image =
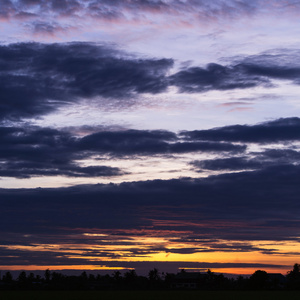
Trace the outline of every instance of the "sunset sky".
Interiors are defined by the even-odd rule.
[[[180,269],[241,274],[251,274],[258,269],[285,274],[300,258],[300,1],[290,0],[0,0],[0,270],[98,270],[103,273],[134,268],[138,274],[145,274],[154,267],[163,272],[176,272]]]

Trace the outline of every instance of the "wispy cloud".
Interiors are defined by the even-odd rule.
[[[88,1],[74,0],[69,0],[59,1],[53,0],[49,1],[37,0],[18,0],[14,1],[6,0],[1,2],[1,11],[2,17],[9,18],[18,18],[18,16],[26,14],[34,21],[42,17],[45,19],[66,18],[70,19],[83,18],[93,18],[105,20],[120,19],[125,21],[129,19],[146,18],[153,22],[157,16],[173,16],[188,22],[191,18],[198,21],[215,23],[225,19],[239,19],[255,15],[266,14],[266,12],[277,14],[281,11],[281,13],[299,11],[299,4],[294,1],[284,1],[282,0],[270,2],[260,1],[240,1],[232,0],[228,1],[220,0],[214,2],[187,0],[189,1],[179,1],[175,0],[169,1],[156,1],[150,0],[126,1],[86,0]]]

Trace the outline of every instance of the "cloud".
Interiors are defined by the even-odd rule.
[[[0,92],[1,96],[0,111],[0,120],[18,120],[26,118],[34,118],[54,111],[62,106],[74,104],[81,100],[90,101],[101,101],[101,105],[112,105],[121,108],[134,102],[139,94],[156,94],[167,92],[170,86],[176,86],[180,92],[195,93],[201,93],[211,90],[230,90],[240,88],[249,88],[259,86],[271,87],[273,79],[290,80],[295,84],[299,84],[300,67],[291,66],[291,59],[296,55],[295,51],[284,55],[282,51],[271,54],[262,54],[241,59],[231,58],[233,63],[226,66],[213,63],[208,64],[206,68],[200,67],[189,67],[169,76],[169,72],[175,63],[172,59],[140,58],[135,55],[128,54],[108,45],[77,42],[79,43],[53,44],[27,43],[0,45]],[[58,24],[41,21],[34,23],[36,30],[52,32]],[[282,56],[283,62],[277,63]]]
[[[292,118],[284,118],[276,120],[255,125],[235,125],[212,129],[206,130],[199,130],[182,132],[180,135],[188,140],[221,141],[231,142],[258,143],[274,143],[286,141],[296,141],[300,139],[299,131],[300,127],[300,119],[296,117]]]
[[[82,98],[86,99],[100,96],[108,98],[128,99],[138,93],[158,93],[163,91],[168,87],[165,75],[169,68],[173,65],[173,61],[169,59],[140,59],[129,56],[108,46],[84,43],[54,44],[22,43],[21,44],[0,45],[0,62],[1,70],[0,77],[1,109],[0,118],[15,119],[33,117],[48,113],[63,105],[74,103]]]
[[[12,232],[21,232],[35,234],[46,230],[50,232],[65,228],[66,232],[73,228],[98,229],[98,233],[106,233],[105,230],[117,230],[121,232],[127,229],[141,230],[148,227],[156,230],[189,231],[192,236],[196,235],[198,239],[230,239],[235,240],[244,239],[250,241],[264,239],[275,240],[298,239],[299,216],[296,214],[299,209],[299,202],[297,198],[299,191],[297,180],[300,170],[299,166],[279,166],[253,172],[244,172],[214,176],[204,179],[178,179],[164,181],[160,180],[103,185],[91,185],[68,188],[44,189],[0,190],[1,198],[1,216],[3,224],[10,222],[10,226],[1,227]],[[10,220],[15,220],[20,212],[26,213],[26,223],[21,227],[17,224],[11,224]]]
[[[8,18],[13,11],[14,11],[14,7],[12,2],[9,0],[3,0],[0,5],[1,5],[0,8],[1,8],[0,11],[0,17],[3,18]]]
[[[176,273],[180,269],[184,268],[201,269],[205,272],[207,269],[230,268],[251,268],[255,269],[276,268],[289,268],[292,266],[275,263],[274,264],[270,263],[216,263],[207,262],[167,261],[132,261],[128,261],[116,260],[122,258],[116,256],[114,260],[110,260],[110,257],[106,257],[106,253],[101,253],[101,257],[98,252],[98,258],[101,258],[101,265],[112,268],[122,268],[127,269],[134,268],[139,275],[147,273],[154,267],[159,269],[159,271]],[[6,259],[5,266],[16,265],[27,265],[29,260],[33,265],[44,266],[67,266],[65,265],[73,266],[85,264],[99,264],[99,262],[91,261],[88,256],[94,255],[93,251],[84,253],[81,257],[74,255],[74,253],[67,251],[63,253],[55,252],[50,250],[46,251],[36,251],[33,249],[30,251],[23,250],[0,249],[0,255]],[[96,273],[100,273],[98,269]]]
[[[261,59],[257,61],[257,57],[253,57],[253,61],[251,61],[251,57],[244,60],[237,64],[225,66],[213,63],[208,64],[206,68],[196,67],[191,67],[181,71],[169,77],[171,85],[178,87],[180,92],[191,93],[198,93],[213,90],[227,90],[251,88],[253,87],[262,86],[267,88],[273,86],[272,81],[273,79],[282,80],[289,80],[296,84],[300,84],[300,67],[298,66],[281,65],[274,61],[275,57],[271,57],[272,61],[261,60],[266,56],[264,55],[257,55]]]
[[[262,164],[257,161],[244,158],[240,157],[233,157],[229,158],[223,158],[211,160],[197,161],[192,162],[191,164],[195,167],[200,170],[202,169],[217,170],[242,170],[253,169],[257,169],[262,167]]]
[[[177,73],[169,77],[171,85],[178,87],[180,92],[195,93],[205,92],[211,90],[225,90],[242,89],[262,86],[267,88],[274,86],[273,80],[288,80],[295,84],[300,84],[300,65],[296,63],[300,56],[299,50],[283,49],[274,49],[256,55],[248,56],[242,56],[227,58],[229,65],[222,65],[214,63],[210,63],[205,67],[192,67],[184,69]]]
[[[283,167],[270,167],[261,171],[247,172],[214,176],[204,179],[189,179],[159,180],[118,184],[73,186],[68,188],[38,189],[0,189],[1,221],[1,264],[23,262],[49,265],[58,255],[60,264],[92,264],[112,259],[118,255],[122,258],[145,257],[158,253],[185,254],[207,252],[244,252],[255,251],[275,255],[289,253],[286,249],[281,249],[281,243],[299,243],[299,185],[297,180],[300,174],[300,166],[287,166]],[[13,261],[6,256],[15,256]]]
[[[34,33],[49,34],[53,34],[58,31],[65,31],[69,28],[67,27],[63,27],[58,24],[59,23],[54,22],[36,21],[38,22],[34,22],[28,26],[29,28],[33,29]]]
[[[218,171],[255,170],[262,170],[268,167],[285,166],[298,164],[299,158],[299,153],[293,144],[299,140],[300,119],[296,118],[287,118],[254,125],[236,125],[207,130],[181,132],[179,135],[170,131],[158,130],[132,130],[116,129],[109,131],[97,128],[91,128],[83,135],[78,135],[74,127],[71,131],[30,126],[18,127],[0,127],[0,137],[2,142],[0,148],[0,175],[5,177],[26,178],[38,176],[96,177],[101,176],[122,176],[128,171],[106,166],[101,166],[95,157],[104,157],[116,160],[125,158],[150,157],[156,156],[162,160],[167,155],[202,153],[214,154],[215,158],[211,160],[207,159],[202,161],[196,160],[189,162],[195,171],[210,170]],[[246,152],[249,143],[261,143],[270,146],[262,151],[252,152]],[[286,145],[286,149],[278,149],[270,144],[285,141],[289,141],[291,145]],[[83,160],[90,160],[89,165],[82,164]]]
[[[21,179],[39,176],[56,176],[79,177],[101,177],[123,175],[124,173],[118,168],[114,168],[106,166],[95,166],[81,167],[74,164],[67,164],[58,166],[54,164],[27,162],[18,162],[16,163],[10,162],[6,163],[3,163],[0,170],[0,176],[5,177],[10,177],[21,178]]]
[[[216,158],[212,160],[193,161],[190,163],[197,171],[198,169],[201,173],[203,169],[218,171],[225,170],[237,171],[235,170],[257,170],[262,169],[273,166],[282,167],[289,165],[298,165],[300,154],[299,152],[294,150],[288,149],[270,149],[260,152],[256,152],[248,153],[249,157],[245,156],[241,157],[236,157]]]
[[[78,143],[78,147],[83,150],[112,153],[112,155],[129,154],[143,154],[164,153],[168,150],[169,144],[168,142],[176,141],[177,139],[176,135],[173,133],[165,131],[150,131],[128,130],[129,131],[113,132],[100,132],[89,135],[82,138]]]
[[[96,155],[104,155],[116,159],[125,157],[148,156],[156,155],[161,156],[172,154],[200,152],[223,153],[239,153],[245,151],[246,146],[236,145],[229,143],[205,142],[181,142],[178,138],[176,134],[168,131],[127,130],[115,131],[102,131],[86,135],[82,137],[78,136],[66,131],[56,129],[25,126],[23,127],[0,127],[0,137],[2,142],[0,148],[0,176],[20,178],[28,178],[36,176],[52,176],[83,177],[116,176],[124,175],[125,171],[111,167],[98,165],[99,161],[92,161],[90,166],[80,165],[80,161],[87,159],[91,159]]]
[[[0,137],[2,142],[0,148],[0,176],[22,178],[28,178],[34,176],[54,176],[58,175],[72,177],[87,177],[110,176],[122,175],[123,173],[120,169],[104,166],[80,166],[74,161],[81,158],[83,154],[77,153],[72,149],[72,145],[74,145],[75,139],[66,132],[56,130],[47,128],[28,128],[6,127],[0,127]]]
[[[110,154],[113,155],[154,154],[185,153],[198,151],[207,152],[243,152],[246,148],[245,146],[235,145],[228,143],[202,142],[180,142],[175,134],[167,131],[148,131],[128,130],[130,131],[116,132],[99,132],[82,138],[78,144],[79,148],[83,150],[112,153]]]
[[[19,0],[13,1],[5,0],[3,4],[3,9],[14,8],[10,13],[10,17],[21,11],[28,11],[35,9],[39,15],[48,15],[55,14],[55,16],[86,16],[91,15],[100,18],[105,18],[109,15],[117,17],[121,17],[123,11],[126,11],[132,18],[134,14],[138,16],[143,14],[150,15],[159,14],[163,15],[166,14],[177,15],[180,11],[184,16],[187,14],[196,14],[198,18],[201,18],[207,21],[218,18],[230,18],[234,19],[259,14],[265,14],[267,10],[271,12],[288,11],[294,11],[299,9],[298,3],[292,0],[287,1],[281,0],[274,2],[253,1],[250,3],[245,0],[241,1],[233,0],[217,0],[212,3],[204,1],[198,1],[190,0],[184,1],[170,0],[172,1],[142,0],[129,1],[115,0],[110,1],[104,0],[60,0],[51,0],[47,1],[41,0]]]
[[[234,66],[230,67],[224,66],[217,64],[208,64],[206,68],[196,67],[192,67],[182,71],[170,76],[170,84],[178,87],[181,92],[195,93],[204,92],[210,90],[229,90],[241,88],[248,88],[258,86],[260,85],[269,86],[271,82],[267,79],[262,77],[255,74],[246,73],[244,69],[240,66]]]
[[[300,57],[300,53],[298,49],[290,49],[280,48],[271,50],[255,55],[237,58],[233,63],[238,67],[242,69],[244,73],[250,76],[258,76],[262,78],[266,78],[280,80],[287,80],[291,81],[295,84],[299,84],[300,72],[300,66],[297,62],[299,57]]]
[[[281,161],[290,162],[292,162],[299,161],[300,157],[300,153],[297,151],[290,149],[283,149],[285,150],[279,149],[269,149],[265,151],[261,154],[267,159],[275,160],[274,159]]]

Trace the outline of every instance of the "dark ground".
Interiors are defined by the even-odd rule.
[[[291,300],[296,300],[300,299],[300,291],[0,291],[0,300],[59,300],[128,300],[154,300],[195,300],[197,299],[202,300],[206,299],[211,300],[219,299],[224,300]]]

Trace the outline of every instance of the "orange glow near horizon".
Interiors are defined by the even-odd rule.
[[[299,259],[299,244],[295,241],[238,241],[199,239],[185,240],[185,236],[189,236],[190,232],[166,230],[167,232],[148,229],[136,230],[118,230],[113,232],[105,231],[85,231],[76,235],[76,238],[80,238],[85,243],[68,243],[67,235],[64,243],[39,244],[35,243],[28,245],[0,245],[0,249],[33,253],[49,253],[56,256],[62,264],[43,266],[30,264],[26,265],[6,265],[0,266],[0,270],[39,270],[43,269],[60,270],[116,270],[135,269],[129,263],[146,262],[153,263],[158,262],[175,263],[188,270],[198,270],[198,268],[191,268],[191,263],[221,264],[219,267],[211,268],[212,272],[242,274],[251,274],[259,268],[271,273],[281,273],[286,274]],[[222,264],[235,264],[235,267],[222,267]],[[111,267],[109,263],[118,262],[118,267]],[[68,265],[69,260],[77,260],[76,264]],[[10,257],[22,257],[12,253]],[[255,267],[256,264],[263,265],[267,267]],[[126,263],[127,268],[122,266],[122,262]],[[191,249],[190,252],[185,253],[185,249]],[[64,241],[63,236],[58,241]],[[242,268],[244,263],[249,265]],[[183,263],[187,262],[187,269]]]
[[[280,273],[284,275],[286,275],[286,273],[292,269],[292,266],[288,267],[284,266],[281,268],[260,268],[250,267],[244,268],[246,267],[236,268],[209,268],[212,272],[217,273],[221,273],[225,275],[227,274],[246,275],[252,275],[255,271],[259,270],[263,270],[262,269],[268,273]],[[201,268],[185,268],[181,267],[178,269],[183,269],[187,271],[188,272],[203,272],[207,271],[207,269]]]
[[[40,265],[0,265],[0,271],[42,271],[48,269],[52,271],[76,270],[89,271],[109,271],[120,270],[118,271],[127,270],[134,270],[134,267],[111,267],[103,265],[46,265],[48,266]],[[194,268],[184,267],[184,262],[181,267],[177,267],[179,272],[182,268],[188,272],[205,272],[209,269],[213,272],[218,273],[228,274],[245,275],[249,275],[253,274],[257,270],[262,269],[269,273],[280,273],[286,275],[288,271],[292,270],[292,265],[289,267],[284,266],[275,268],[242,267],[230,268],[216,268],[218,267],[211,268]]]

